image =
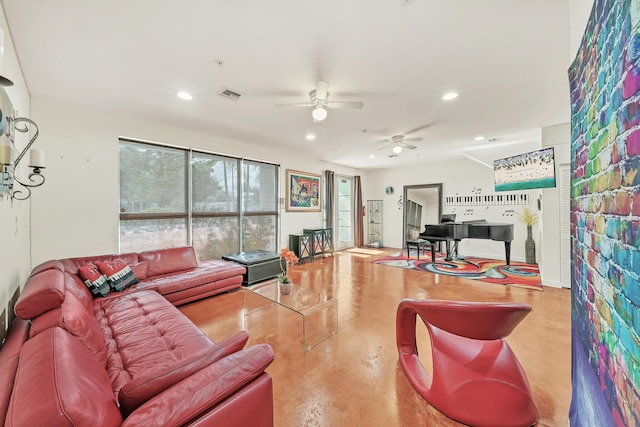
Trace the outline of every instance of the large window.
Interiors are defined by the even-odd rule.
[[[242,207],[243,215],[242,230],[243,234],[244,250],[264,249],[276,251],[277,223],[277,169],[275,165],[250,161],[243,161],[243,203]]]
[[[277,183],[278,169],[277,165],[189,150],[122,140],[120,146],[120,251],[126,252],[178,246],[192,244],[200,260],[219,258],[224,254],[255,249],[275,250],[277,233]]]

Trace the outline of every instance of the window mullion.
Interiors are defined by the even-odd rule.
[[[237,169],[238,173],[238,192],[239,196],[238,201],[238,214],[239,234],[239,238],[240,252],[244,251],[245,245],[245,228],[244,221],[245,199],[245,185],[244,181],[245,179],[244,168],[245,166],[244,159],[240,159],[239,164]]]
[[[192,150],[188,150],[187,154],[186,169],[186,180],[185,184],[187,188],[186,194],[187,224],[187,244],[193,247],[193,181],[192,165],[193,151]]]

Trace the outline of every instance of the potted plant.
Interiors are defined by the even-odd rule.
[[[525,262],[529,264],[536,264],[535,247],[535,242],[532,236],[532,226],[537,223],[538,219],[538,215],[534,213],[527,207],[523,207],[523,214],[516,213],[518,217],[527,227],[527,238],[525,241]]]
[[[281,248],[280,259],[280,266],[282,274],[278,275],[279,285],[281,294],[288,295],[291,291],[293,284],[291,279],[287,273],[288,268],[287,266],[298,262],[298,258],[295,253],[287,247]]]

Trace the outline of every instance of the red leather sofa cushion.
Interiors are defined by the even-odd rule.
[[[199,286],[205,284],[215,282],[229,277],[240,276],[245,273],[245,268],[241,265],[221,260],[210,260],[202,263],[201,267],[183,271],[178,273],[174,272],[156,277],[149,277],[145,282],[145,284],[153,285],[163,295],[181,291]]]
[[[187,247],[182,247],[142,252],[138,254],[138,261],[148,261],[148,276],[157,276],[169,273],[197,268],[198,266],[194,248],[188,245]]]
[[[173,305],[155,291],[138,291],[127,294],[112,294],[120,296],[103,298],[93,300],[93,315],[100,329],[99,333],[106,347],[107,360],[106,369],[111,381],[115,394],[128,382],[147,375],[150,369],[167,369],[179,362],[191,357],[199,351],[213,347],[214,343]]]
[[[198,371],[227,356],[243,349],[249,337],[247,332],[241,331],[226,339],[217,343],[212,347],[204,349],[189,357],[170,366],[157,369],[150,368],[148,373],[129,382],[120,389],[118,399],[122,412],[127,415],[154,396]]]
[[[28,338],[29,330],[29,322],[18,318],[13,324],[1,349],[0,356],[0,422],[4,421],[7,413],[12,391],[19,360],[20,353],[23,345]]]
[[[80,342],[60,328],[51,328],[26,342],[22,349],[13,392],[6,420],[7,427],[14,426],[56,425],[93,426],[119,426],[122,422],[122,417],[113,396],[108,378],[104,370],[96,360]]]
[[[197,372],[190,377],[168,389],[140,407],[125,420],[124,426],[164,426],[183,425],[196,418],[203,409],[214,406],[223,401],[238,390],[264,375],[264,370],[273,362],[274,354],[269,344],[259,344],[230,355]],[[224,425],[232,425],[231,420],[225,420]]]
[[[107,351],[104,339],[104,335],[93,313],[93,301],[98,301],[104,298],[94,300],[91,294],[79,277],[74,274],[64,273],[65,298],[60,306],[33,319],[30,331],[30,338],[35,336],[49,328],[57,326],[61,327],[81,341],[98,360],[105,366],[107,358]]]
[[[29,278],[23,292],[18,299],[14,309],[17,316],[25,320],[29,320],[38,316],[61,305],[65,297],[65,292],[63,280],[64,277],[62,272],[56,269],[49,269]]]

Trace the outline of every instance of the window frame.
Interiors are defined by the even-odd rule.
[[[173,149],[186,152],[184,164],[185,170],[183,185],[185,189],[185,204],[186,212],[152,213],[130,213],[122,212],[120,187],[121,179],[119,178],[118,204],[119,216],[118,226],[119,231],[123,221],[146,220],[181,219],[185,220],[187,231],[187,245],[193,246],[193,225],[194,219],[211,218],[237,218],[238,228],[238,236],[237,247],[238,251],[243,251],[246,245],[245,238],[244,222],[245,218],[270,216],[274,218],[274,232],[273,239],[277,248],[279,241],[280,213],[279,198],[280,164],[260,160],[252,159],[185,147],[120,137],[118,141],[119,151],[121,143],[137,144],[144,146]],[[194,180],[193,165],[193,154],[200,154],[209,155],[224,159],[234,160],[237,164],[236,195],[237,193],[236,212],[209,212],[195,211],[193,204],[193,184]],[[255,164],[264,164],[274,167],[274,203],[273,210],[246,211],[244,204],[245,196],[245,165],[249,162]],[[119,250],[122,246],[120,230],[118,236]],[[119,154],[118,170],[121,175],[121,159]]]

